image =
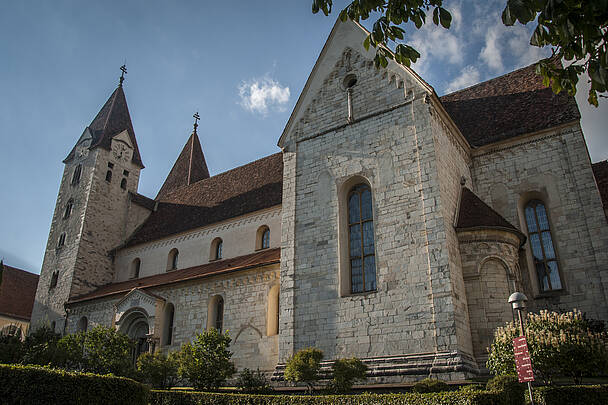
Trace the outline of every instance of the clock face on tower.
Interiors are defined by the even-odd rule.
[[[122,142],[113,142],[112,145],[112,149],[113,157],[117,160],[128,161],[131,157],[132,153],[132,149],[126,144]]]
[[[91,143],[91,139],[85,139],[79,144],[78,145],[76,149],[76,157],[80,159],[85,158],[88,156],[90,143]]]

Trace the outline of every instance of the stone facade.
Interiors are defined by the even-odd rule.
[[[474,146],[457,122],[453,103],[450,111],[430,86],[411,70],[390,62],[386,70],[373,67],[373,52],[362,47],[366,32],[355,23],[336,23],[279,141],[283,156],[275,155],[211,178],[204,176],[192,184],[179,176],[203,162],[192,162],[192,153],[183,152],[172,170],[166,193],[154,200],[136,194],[140,167],[130,159],[133,142],[126,131],[112,134],[111,148],[87,147],[91,136],[86,130],[73,157],[67,160],[51,228],[37,296],[35,320],[57,321],[57,329],[68,333],[97,325],[114,326],[138,341],[140,350],[176,350],[203,329],[217,326],[230,331],[236,367],[259,368],[281,381],[285,362],[299,349],[313,346],[322,349],[328,361],[357,355],[370,366],[370,382],[386,383],[408,382],[431,375],[448,380],[462,380],[483,372],[494,328],[514,318],[506,298],[516,289],[528,294],[531,309],[580,309],[593,318],[608,320],[606,293],[608,289],[608,227],[578,121],[549,125],[542,130]],[[348,198],[352,188],[361,184],[370,189],[375,286],[362,293],[352,293]],[[564,289],[541,294],[529,242],[524,207],[532,199],[545,203]],[[83,167],[79,185],[71,185],[71,176],[78,163]],[[260,229],[270,229],[269,245],[260,246]],[[474,198],[474,211],[463,205],[464,189]],[[75,204],[70,218],[61,219],[69,199]],[[282,175],[281,189],[263,179]],[[190,139],[190,150],[200,150],[195,132]],[[105,180],[109,163],[114,164],[112,183]],[[218,237],[222,240],[222,258],[215,258]],[[56,287],[49,288],[55,269],[59,270]],[[153,233],[176,223],[175,232]],[[65,232],[65,246],[56,249],[57,240]],[[174,269],[171,254],[180,252]],[[241,186],[241,195],[227,192]],[[186,207],[174,212],[172,206]]]

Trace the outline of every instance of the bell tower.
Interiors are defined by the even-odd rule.
[[[43,323],[50,324],[58,333],[63,331],[66,315],[64,304],[72,298],[91,291],[114,280],[114,271],[110,251],[125,241],[129,194],[137,192],[140,171],[143,167],[123,88],[123,84],[126,68],[123,64],[119,84],[93,120],[85,129],[73,148],[63,162],[65,165],[51,225],[31,319],[31,324],[34,328]]]

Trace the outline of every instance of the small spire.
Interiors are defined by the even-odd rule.
[[[126,64],[123,64],[120,68],[121,72],[122,70],[121,76],[119,80],[119,87],[122,87],[122,84],[124,80],[124,76],[127,72]]]
[[[200,117],[198,112],[196,112],[193,116],[194,119],[195,117],[194,129],[193,133],[196,134],[197,134],[198,121],[200,120]]]

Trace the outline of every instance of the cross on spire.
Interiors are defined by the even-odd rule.
[[[119,80],[119,87],[122,87],[122,84],[124,80],[124,76],[127,72],[126,64],[123,64],[120,68],[121,72],[122,70],[121,76]]]
[[[196,134],[197,132],[198,122],[200,119],[200,117],[197,111],[193,116],[194,119],[195,117],[194,129],[194,133]]]

